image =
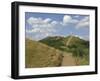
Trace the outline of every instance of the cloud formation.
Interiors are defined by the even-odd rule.
[[[72,24],[76,24],[80,21],[76,19],[75,19],[68,15],[65,15],[63,18],[63,24],[66,25],[71,23]]]
[[[30,29],[26,29],[26,33],[31,34],[33,34],[33,38],[34,36],[36,40],[42,39],[41,38],[41,37],[44,38],[44,37],[54,35],[52,34],[56,32],[55,26],[56,27],[55,25],[57,25],[57,21],[52,21],[52,19],[48,18],[44,19],[40,18],[30,17],[27,21],[28,24],[31,25],[32,29],[28,30]],[[37,34],[34,34],[35,33]]]
[[[61,21],[54,20],[50,18],[46,18],[44,19],[40,17],[30,17],[27,19],[27,23],[33,28],[29,29],[26,29],[26,34],[27,32],[26,37],[32,38],[36,40],[39,40],[48,36],[54,36],[59,35],[59,32],[62,32],[60,31],[66,27],[69,27],[69,25],[74,25],[74,28],[78,29],[86,27],[89,27],[89,17],[85,17],[80,20],[77,19],[79,16],[72,17],[71,15],[64,15]]]
[[[81,20],[79,22],[76,26],[76,28],[78,28],[89,27],[89,17],[86,17]]]

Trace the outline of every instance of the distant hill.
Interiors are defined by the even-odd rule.
[[[57,36],[53,36],[55,37],[48,37],[41,40],[39,41],[41,42],[57,49],[59,49],[65,51],[67,50],[68,52],[67,48],[70,47],[74,47],[72,48],[76,47],[74,48],[78,47],[87,48],[89,47],[89,41],[84,40],[79,38],[79,37],[72,36],[63,37]],[[68,41],[70,38],[71,37],[72,37],[72,38],[69,43],[70,44],[66,45]]]
[[[62,54],[64,53],[52,47],[50,47],[46,45],[39,42],[27,39],[26,38],[25,49],[25,67],[27,68],[42,67],[50,67],[61,66],[62,58],[63,55]]]
[[[69,52],[73,53],[73,56],[78,57],[80,58],[78,59],[83,59],[81,63],[79,64],[86,65],[84,64],[89,64],[89,41],[84,40],[78,37],[74,36],[70,35],[72,36],[63,37],[59,36],[49,37],[47,37],[39,41],[40,42],[52,47],[55,47],[53,48],[58,49],[65,52]]]

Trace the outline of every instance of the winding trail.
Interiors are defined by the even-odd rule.
[[[72,53],[66,53],[66,51],[63,55],[63,57],[62,64],[60,65],[65,66],[75,66],[76,64],[75,58],[72,56]],[[67,46],[71,43],[70,42],[73,38],[73,32],[66,43],[66,47]]]

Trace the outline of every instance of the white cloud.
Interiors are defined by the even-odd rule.
[[[41,28],[46,27],[52,27],[51,22],[50,24],[51,19],[49,18],[44,19],[44,20],[41,18],[30,17],[27,21],[29,25],[30,24],[33,28],[39,27],[43,27]]]
[[[65,24],[69,23],[72,19],[71,16],[65,15],[63,18],[63,23]]]
[[[89,27],[89,17],[84,17],[83,19],[79,21],[79,22],[76,26],[77,30],[78,28]]]
[[[84,17],[85,18],[80,21],[84,22],[89,21],[89,17]]]
[[[50,18],[46,18],[43,22],[46,23],[48,23],[52,20]]]
[[[49,18],[41,19],[43,18],[37,17],[39,18],[34,17],[30,17],[27,21],[27,23],[31,25],[32,29],[26,29],[26,32],[28,36],[26,37],[34,38],[36,40],[40,40],[38,39],[45,38],[47,36],[59,35],[58,34],[58,32],[61,31],[61,27],[64,27],[68,24],[73,23],[71,24],[76,23],[79,21],[75,19],[74,19],[70,16],[69,15],[65,15],[62,19],[62,21],[56,21]]]
[[[46,30],[48,29],[42,30],[38,29],[34,29],[33,31],[32,29],[30,33],[28,30],[28,33],[26,32],[27,33],[26,36],[26,37],[30,39],[39,40],[48,36],[52,36],[53,34],[54,33],[50,32],[52,30]]]
[[[67,27],[68,24],[71,25],[72,24],[76,25],[74,27],[78,28],[76,29],[81,28],[87,26],[89,26],[89,18],[87,17],[84,18],[79,21],[79,20],[69,15],[64,15],[64,18],[63,16],[62,21],[56,21],[49,18],[41,19],[43,18],[37,17],[39,18],[34,17],[30,17],[27,21],[27,22],[31,27],[31,29],[27,29],[27,28],[26,26],[26,31],[27,35],[26,33],[27,36],[25,37],[31,38],[35,40],[40,40],[38,39],[45,38],[47,36],[55,36],[60,34],[58,33],[62,31],[62,29],[66,27]],[[70,27],[69,25],[68,28],[69,27]],[[64,27],[62,28],[60,27]]]
[[[38,24],[42,24],[43,22],[41,18],[30,17],[27,21],[30,25]]]
[[[63,22],[60,23],[65,26],[69,24],[75,24],[77,29],[79,28],[88,27],[89,27],[89,17],[84,17],[84,18],[80,20],[76,19],[77,18],[80,16],[72,16],[75,18],[71,18],[73,17],[69,15],[65,15],[63,18]]]
[[[60,24],[65,25],[70,24],[74,24],[78,23],[78,20],[71,17],[72,16],[66,15],[63,17],[63,22]]]
[[[89,22],[80,22],[79,24],[78,22],[77,28],[88,27],[89,27]]]
[[[59,23],[56,21],[52,21],[51,24],[53,25],[57,25]]]
[[[35,28],[30,30],[26,30],[26,33],[32,33],[41,32],[40,28],[36,27],[38,28]]]
[[[72,19],[70,22],[70,23],[75,24],[76,24],[80,21],[76,19]]]
[[[27,20],[27,23],[31,25],[32,29],[26,29],[26,33],[29,34],[29,37],[31,37],[34,38],[35,40],[38,40],[47,36],[49,36],[52,35],[53,33],[56,32],[55,26],[56,27],[56,24],[59,23],[57,21],[52,21],[50,18],[42,19],[42,18],[35,18],[35,17],[31,17]],[[33,36],[30,35],[30,34],[33,34]],[[33,37],[33,36],[35,36]]]

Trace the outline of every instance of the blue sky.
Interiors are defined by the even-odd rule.
[[[82,15],[76,14],[78,15],[72,14],[60,14],[56,13],[58,14],[54,13],[43,13],[25,12],[25,24],[26,34],[26,38],[32,39],[35,40],[40,40],[46,37],[51,36],[63,36],[65,37],[71,34],[72,32],[73,34],[73,35],[77,36],[86,40],[89,40],[89,16],[87,15]]]

